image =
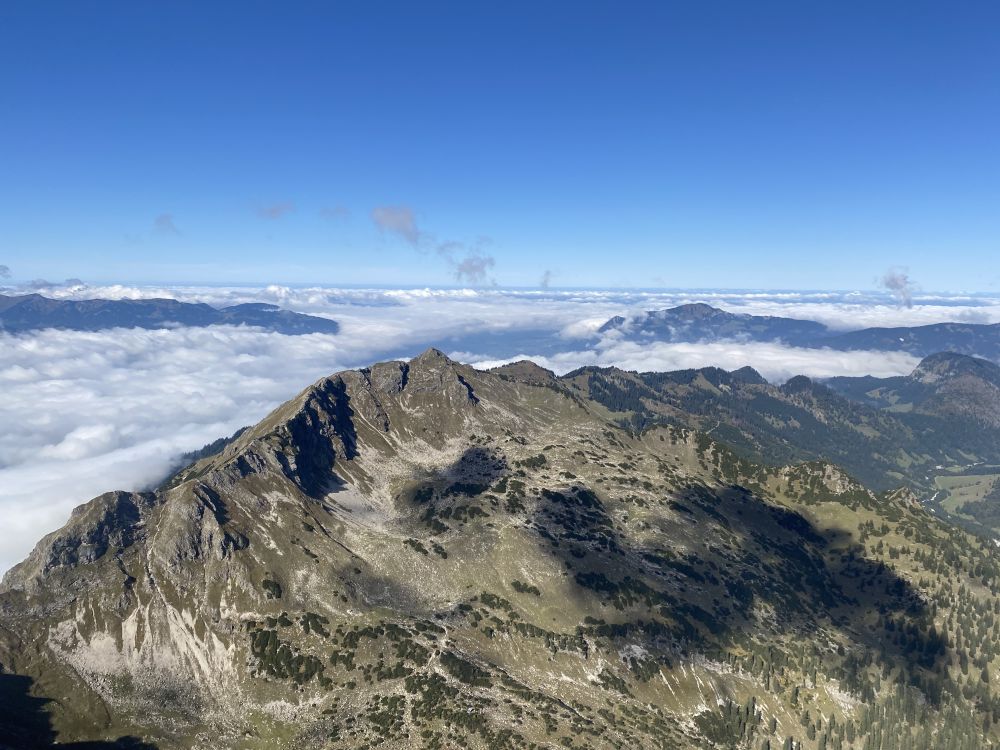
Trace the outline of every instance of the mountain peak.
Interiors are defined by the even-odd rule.
[[[625,335],[642,341],[655,340],[682,342],[729,340],[752,341],[779,341],[792,345],[814,344],[829,335],[829,330],[820,322],[770,316],[733,313],[698,301],[660,310],[650,310],[627,319],[619,316],[609,320],[598,329],[599,334],[615,329],[621,330]]]
[[[732,378],[741,382],[749,384],[765,385],[769,382],[758,372],[759,371],[748,365],[731,372]]]
[[[434,347],[430,347],[411,359],[411,363],[416,364],[428,364],[432,363],[445,364],[456,364],[444,352]]]
[[[648,321],[659,323],[690,324],[699,323],[723,325],[727,322],[740,316],[704,303],[686,303],[674,307],[658,310],[647,311],[637,318],[637,322]]]
[[[789,393],[794,393],[810,391],[812,390],[814,383],[809,377],[802,375],[798,375],[789,379],[784,385],[782,389]]]
[[[728,316],[732,314],[704,303],[686,303],[660,312],[681,318],[696,319],[715,316],[720,314]]]
[[[556,379],[554,372],[538,365],[530,360],[520,360],[490,370],[503,377],[521,382],[540,385],[553,383]]]
[[[1000,385],[1000,367],[990,361],[963,354],[945,351],[933,354],[926,357],[922,360],[910,375],[911,379],[924,384],[933,384],[964,376],[972,376],[995,384]]]
[[[701,302],[695,302],[658,310],[651,310],[610,318],[596,330],[598,335],[613,331],[625,339],[645,343],[650,341],[691,342],[734,340],[744,342],[779,342],[787,345],[811,348],[825,348],[841,351],[904,351],[917,356],[925,356],[940,352],[955,352],[1000,362],[1000,323],[984,324],[949,322],[910,327],[871,328],[842,332],[833,331],[821,322],[780,316],[730,312]]]

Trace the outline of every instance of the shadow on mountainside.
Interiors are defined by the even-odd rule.
[[[399,498],[411,503],[423,511],[423,520],[427,521],[435,516],[437,512],[464,499],[469,500],[479,497],[489,489],[492,484],[509,472],[509,467],[504,456],[492,446],[473,446],[466,449],[459,458],[446,467],[429,471],[425,475],[414,480]]]
[[[72,750],[157,750],[157,746],[134,736],[124,736],[114,740],[105,740],[57,743],[57,735],[46,707],[53,700],[32,694],[33,679],[26,676],[10,674],[0,674],[0,750],[37,750],[41,748],[56,747]]]
[[[880,561],[871,560],[844,530],[818,528],[798,512],[767,502],[743,487],[691,485],[661,502],[682,520],[683,539],[664,534],[642,546],[625,537],[597,493],[580,485],[541,490],[531,524],[578,585],[581,598],[601,600],[601,609],[583,629],[584,634],[641,645],[669,664],[669,653],[701,653],[721,659],[731,650],[755,652],[754,631],[762,632],[759,613],[773,613],[768,626],[799,641],[823,628],[838,632],[849,641],[848,651],[822,656],[821,669],[861,696],[871,698],[868,668],[900,669],[904,680],[921,689],[932,704],[939,705],[949,657],[946,641],[937,634],[930,611],[913,586]]]
[[[286,423],[287,435],[283,436],[282,450],[276,454],[286,477],[297,485],[303,493],[314,499],[322,499],[329,491],[337,462],[342,459],[349,461],[358,455],[358,439],[354,419],[355,413],[343,378],[328,378],[312,390],[299,412]],[[256,471],[243,455],[237,459],[237,465],[244,474]]]
[[[940,706],[953,653],[934,627],[931,609],[912,584],[879,559],[871,559],[846,529],[818,527],[800,512],[769,501],[742,486],[693,483],[651,501],[625,491],[614,491],[615,501],[578,482],[550,482],[537,493],[528,490],[493,452],[478,447],[467,450],[460,460],[414,486],[397,501],[409,505],[420,520],[425,541],[448,543],[447,533],[461,530],[469,518],[508,513],[527,516],[527,526],[575,583],[580,602],[592,614],[577,626],[577,634],[604,641],[609,653],[623,653],[636,644],[666,667],[676,658],[701,654],[723,662],[733,653],[766,655],[775,673],[794,665],[799,674],[816,669],[866,701],[874,699],[878,686],[877,676],[896,670],[900,681],[921,689],[930,704]],[[818,648],[823,631],[835,636],[835,644],[825,649]],[[633,518],[626,534],[622,516]]]

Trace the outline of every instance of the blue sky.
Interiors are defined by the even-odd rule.
[[[5,2],[0,8],[0,257],[17,279],[81,277],[89,281],[132,281],[538,285],[547,270],[553,286],[871,288],[888,267],[903,266],[925,289],[990,291],[1000,285],[1000,57],[996,42],[1000,5],[993,3],[436,3],[78,2]]]

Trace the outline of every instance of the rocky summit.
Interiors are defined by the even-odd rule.
[[[870,490],[822,456],[781,466],[727,446],[723,427],[753,413],[763,397],[808,405],[818,435],[825,415],[808,380],[774,392],[753,371],[693,373],[675,378],[670,388],[718,392],[717,426],[684,417],[687,400],[664,396],[665,383],[584,371],[562,378],[527,362],[480,372],[430,350],[409,362],[388,362],[322,379],[214,452],[181,470],[154,492],[109,492],[85,504],[2,580],[0,606],[0,747],[275,748],[704,748],[792,749],[985,748],[1000,742],[997,653],[1000,637],[1000,560],[994,544],[929,513],[912,489]],[[658,419],[629,420],[608,395],[612,382],[634,394]],[[871,432],[887,426],[873,406],[862,413]],[[741,387],[758,393],[738,403],[722,397]],[[929,383],[933,362],[915,377]],[[656,403],[641,388],[660,388]]]

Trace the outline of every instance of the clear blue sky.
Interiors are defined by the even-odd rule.
[[[0,260],[18,278],[156,281],[450,284],[467,254],[495,260],[486,275],[502,285],[536,285],[548,269],[553,285],[812,288],[869,288],[889,266],[904,266],[926,290],[996,289],[1000,275],[1000,3],[972,2],[399,3],[111,2],[11,0],[0,5]],[[389,206],[395,211],[381,231],[372,219],[372,209]]]

